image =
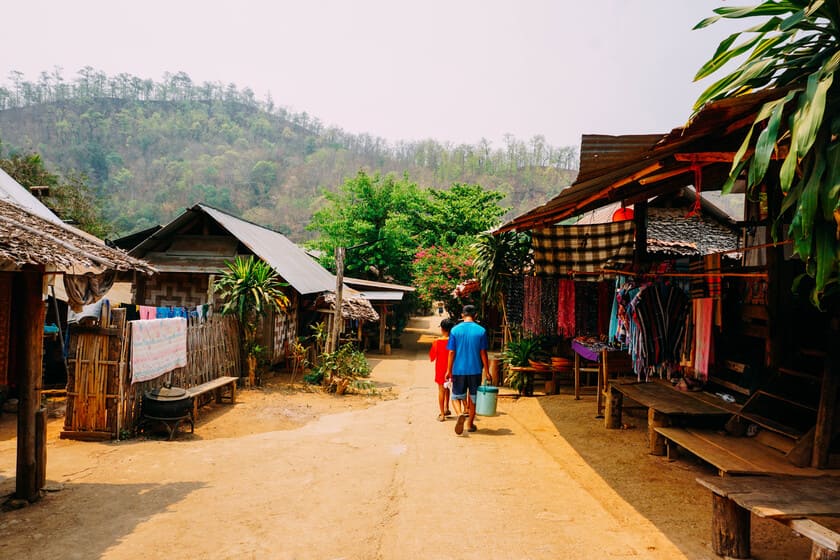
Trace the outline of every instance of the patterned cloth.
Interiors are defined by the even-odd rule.
[[[559,279],[558,284],[557,327],[557,334],[564,337],[569,338],[574,337],[576,333],[576,329],[575,312],[576,308],[575,297],[576,292],[574,280],[568,279]]]
[[[525,332],[531,334],[540,334],[541,299],[542,297],[542,278],[534,276],[526,276],[524,286],[524,307],[522,327]]]
[[[132,384],[153,379],[171,370],[187,366],[187,320],[183,318],[144,320],[131,322],[131,354]]]
[[[615,266],[632,261],[634,246],[635,229],[633,220],[598,224],[567,226],[555,226],[532,230],[532,245],[534,253],[534,266],[537,274],[552,275],[566,274],[572,272],[596,272],[604,268]]]
[[[557,332],[558,304],[558,280],[555,278],[542,278],[542,295],[540,321],[540,334],[553,336]]]

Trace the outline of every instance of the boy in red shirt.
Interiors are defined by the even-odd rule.
[[[451,416],[451,411],[449,410],[450,388],[445,378],[448,362],[449,353],[447,346],[450,332],[455,323],[452,319],[447,318],[442,320],[440,324],[441,336],[433,342],[430,351],[430,360],[435,362],[435,381],[438,386],[438,400],[440,411],[438,421],[444,421],[446,417]]]

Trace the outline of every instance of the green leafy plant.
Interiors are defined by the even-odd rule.
[[[327,392],[334,392],[342,395],[356,381],[360,378],[365,378],[369,377],[371,370],[370,366],[363,352],[359,351],[351,344],[345,344],[334,352],[325,352],[320,355],[318,367],[312,372],[304,377],[305,382],[312,384],[322,384]]]
[[[790,220],[789,233],[794,243],[794,250],[806,265],[806,274],[812,278],[811,301],[820,308],[826,296],[837,293],[840,255],[840,138],[840,91],[833,80],[840,66],[840,9],[837,2],[778,0],[769,0],[751,7],[723,7],[713,10],[717,14],[698,23],[696,28],[703,28],[723,18],[734,19],[761,18],[759,23],[722,41],[712,57],[697,73],[695,81],[716,73],[729,62],[743,59],[739,65],[704,91],[695,103],[695,110],[712,101],[736,97],[762,89],[774,89],[779,92],[761,107],[734,158],[724,192],[729,192],[737,178],[746,171],[748,190],[753,194],[764,183],[769,171],[776,177],[767,187],[781,190],[783,201],[772,232],[777,240],[780,225]],[[783,159],[781,165],[771,164],[774,157]]]
[[[289,300],[282,290],[286,284],[282,283],[276,273],[268,264],[250,255],[246,257],[236,257],[235,261],[226,263],[227,269],[215,285],[214,289],[220,296],[223,302],[220,311],[222,315],[234,315],[239,323],[244,343],[243,347],[248,359],[249,375],[249,383],[254,384],[256,360],[263,348],[256,342],[256,333],[261,319],[271,310],[282,313],[288,308]]]
[[[528,367],[531,360],[535,360],[545,355],[543,347],[544,341],[542,337],[518,337],[509,341],[502,352],[502,361],[506,368],[505,384],[516,390],[521,394],[532,394],[533,380],[533,372],[516,369],[522,367]]]

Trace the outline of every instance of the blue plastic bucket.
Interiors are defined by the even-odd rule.
[[[478,387],[477,391],[476,408],[476,414],[483,416],[494,416],[496,412],[498,389],[497,387],[490,385],[483,385]]]

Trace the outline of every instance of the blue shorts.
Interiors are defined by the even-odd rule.
[[[459,375],[452,375],[452,381],[451,398],[454,400],[466,400],[468,391],[474,403],[477,396],[477,390],[482,381],[482,373],[477,374]]]

